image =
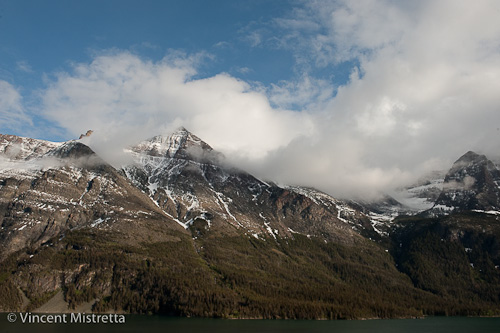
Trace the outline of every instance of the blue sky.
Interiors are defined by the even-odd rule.
[[[170,50],[181,50],[187,53],[208,52],[216,58],[204,65],[202,74],[209,76],[223,71],[267,83],[290,78],[290,68],[293,60],[290,54],[276,48],[251,47],[250,41],[246,39],[246,33],[253,27],[268,24],[274,17],[285,14],[291,7],[288,1],[192,1],[50,1],[21,1],[0,1],[2,41],[1,63],[3,79],[16,80],[18,75],[11,69],[19,69],[18,63],[24,64],[37,74],[65,70],[70,62],[86,62],[97,52],[113,48],[130,51],[152,59],[161,59]],[[253,69],[244,76],[240,68]]]
[[[76,133],[61,130],[56,122],[43,116],[36,106],[40,93],[58,73],[71,71],[75,63],[89,63],[98,55],[118,51],[127,51],[147,60],[160,61],[168,54],[179,53],[187,56],[200,53],[204,55],[203,61],[197,65],[197,73],[193,78],[210,77],[220,73],[225,73],[253,84],[269,86],[284,81],[291,81],[305,73],[295,60],[295,55],[279,41],[283,32],[273,20],[292,14],[297,1],[265,0],[243,1],[202,1],[198,0],[176,1],[36,1],[7,1],[0,1],[0,46],[0,78],[16,88],[21,95],[34,126],[13,126],[7,123],[0,123],[0,131],[52,140],[71,140]],[[318,69],[307,66],[309,72],[333,82],[346,82],[351,68],[338,63],[333,68],[323,74],[324,67]],[[292,103],[291,108],[300,110],[302,104]]]
[[[314,186],[334,194],[346,194],[350,191],[376,192],[396,187],[436,168],[444,168],[468,150],[500,156],[500,21],[500,2],[493,0],[430,0],[414,1],[371,0],[357,1],[342,0],[124,1],[54,1],[0,0],[0,132],[51,140],[70,140],[89,129],[96,131],[89,145],[115,165],[122,162],[114,152],[137,141],[184,126],[224,153],[234,163],[262,177],[282,182]]]

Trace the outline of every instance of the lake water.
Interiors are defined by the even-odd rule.
[[[176,318],[157,316],[150,316],[128,315],[124,317],[125,323],[96,324],[87,322],[86,324],[72,322],[70,317],[66,318],[66,323],[62,323],[61,318],[37,318],[42,321],[52,321],[59,319],[60,323],[54,324],[28,323],[24,313],[24,323],[19,313],[15,313],[15,322],[11,323],[8,318],[13,321],[13,316],[8,317],[8,313],[2,313],[0,320],[0,332],[4,333],[33,332],[41,333],[50,332],[92,333],[109,332],[134,332],[151,333],[156,332],[209,333],[213,332],[222,333],[228,333],[232,332],[245,333],[257,332],[262,333],[280,332],[287,333],[303,332],[314,333],[341,333],[346,332],[365,333],[375,333],[379,332],[388,333],[443,333],[500,332],[500,318],[431,317],[423,319],[331,321],[281,320],[232,320],[210,319]]]

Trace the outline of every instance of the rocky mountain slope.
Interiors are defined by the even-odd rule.
[[[485,156],[469,151],[455,162],[445,177],[443,185],[443,189],[436,201],[432,210],[435,212],[444,211],[458,211],[471,210],[494,211],[500,211],[500,170]]]
[[[481,315],[500,314],[500,229],[497,216],[490,212],[498,207],[498,169],[482,156],[470,152],[457,161],[441,183],[432,181],[411,188],[412,193],[424,200],[435,201],[432,218],[412,213],[397,217],[398,212],[409,212],[402,204],[388,196],[377,203],[340,200],[313,189],[293,186],[284,187],[257,178],[228,164],[223,156],[186,129],[182,128],[171,135],[153,137],[125,150],[134,162],[116,170],[79,141],[56,143],[4,135],[0,138],[0,311],[34,310],[51,300],[62,298],[69,311],[85,304],[97,312],[118,311],[133,313],[158,313],[189,316],[252,318],[348,318],[420,316],[428,314]],[[442,205],[453,208],[438,211]]]
[[[182,127],[169,137],[157,136],[130,148],[129,152],[133,157],[136,164],[123,167],[125,173],[134,184],[148,194],[161,209],[181,226],[203,232],[210,230],[230,235],[240,232],[259,238],[272,237],[290,237],[294,233],[322,237],[327,240],[348,243],[358,236],[359,232],[374,233],[369,217],[348,204],[318,191],[296,187],[283,188],[271,183],[262,181],[243,171],[227,165],[222,155],[216,152],[206,143]]]
[[[89,227],[103,229],[123,230],[128,222],[138,225],[148,220],[161,220],[165,218],[164,213],[153,204],[146,195],[130,184],[126,178],[96,155],[90,148],[78,142],[69,142],[61,144],[55,144],[23,138],[9,137],[10,142],[4,144],[6,155],[12,158],[0,169],[0,259],[15,251],[27,247],[36,247],[71,229]]]

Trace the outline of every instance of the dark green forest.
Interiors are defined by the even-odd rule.
[[[349,319],[360,318],[393,318],[447,315],[485,316],[500,315],[500,229],[496,217],[472,212],[433,219],[414,217],[401,218],[394,223],[391,237],[382,241],[360,240],[350,245],[342,245],[296,234],[293,238],[259,239],[244,234],[232,237],[216,235],[207,232],[201,237],[194,239],[185,234],[172,232],[169,242],[143,243],[139,246],[123,245],[114,234],[87,229],[73,230],[60,239],[54,239],[37,248],[28,248],[12,255],[0,265],[0,290],[2,306],[21,311],[23,291],[30,301],[29,310],[36,309],[61,289],[70,307],[74,308],[84,302],[93,302],[93,311],[226,318]]]

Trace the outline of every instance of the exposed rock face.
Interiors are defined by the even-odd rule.
[[[0,170],[0,260],[9,254],[27,246],[37,246],[70,229],[86,227],[119,230],[126,231],[128,225],[139,225],[146,220],[162,221],[169,218],[156,207],[145,194],[136,188],[122,175],[96,155],[89,147],[77,142],[70,142],[59,145],[52,145],[48,143],[35,142],[35,153],[29,154],[24,150],[23,154],[32,157],[27,163],[17,162]],[[26,146],[19,138],[9,137],[12,142]],[[16,154],[15,159],[20,159],[22,155]],[[42,156],[41,151],[47,151]],[[6,147],[13,146],[7,143]]]
[[[0,136],[0,311],[31,311],[43,304],[58,304],[73,311],[148,313],[247,318],[358,318],[416,316],[447,313],[455,315],[498,313],[500,289],[499,216],[477,212],[426,219],[420,216],[392,218],[406,208],[388,195],[376,203],[342,201],[314,189],[292,186],[281,186],[260,180],[227,164],[223,156],[196,136],[182,128],[170,136],[157,136],[126,150],[136,161],[118,171],[80,142],[53,143],[10,136]],[[457,210],[499,210],[499,171],[485,156],[469,153],[455,163],[446,178],[434,209],[448,208],[445,212]],[[430,181],[411,188],[418,198],[430,198],[439,182]],[[86,305],[88,310],[77,310]]]
[[[227,233],[243,232],[259,237],[289,237],[295,232],[323,237],[330,240],[349,242],[358,235],[352,228],[372,230],[368,217],[344,203],[318,191],[295,188],[283,188],[260,180],[245,172],[225,165],[223,156],[200,139],[183,128],[168,137],[158,136],[130,148],[130,152],[134,157],[136,164],[132,166],[125,166],[124,171],[134,184],[150,195],[159,207],[181,225],[202,232],[209,230]]]
[[[436,203],[432,210],[434,212],[441,212],[473,210],[496,211],[500,211],[500,172],[494,164],[485,156],[469,151],[456,161],[445,177],[443,185],[443,189],[436,201]]]
[[[5,135],[0,137],[2,168],[0,172],[0,241],[1,257],[28,246],[37,246],[74,228],[98,228],[124,234],[124,239],[139,241],[141,232],[144,238],[152,237],[150,230],[155,224],[161,230],[179,230],[192,233],[196,237],[209,231],[216,235],[230,235],[245,234],[258,238],[293,237],[294,233],[320,237],[328,241],[351,243],[360,237],[359,233],[374,233],[369,217],[349,204],[312,189],[293,187],[284,188],[260,180],[245,172],[226,165],[223,156],[193,134],[182,128],[168,137],[158,136],[132,147],[129,152],[136,159],[136,164],[124,167],[123,172],[119,172],[98,157],[88,146],[76,141],[56,143]],[[126,231],[134,229],[133,235],[127,235]],[[152,236],[161,237],[161,231]]]
[[[93,132],[92,130],[88,130],[85,134],[81,134],[79,138],[81,140],[83,138],[91,136]]]
[[[55,143],[6,135],[0,135],[0,241],[3,256],[26,246],[40,244],[72,228],[90,227],[124,231],[143,221],[192,233],[196,237],[210,232],[214,235],[230,235],[245,234],[258,238],[293,237],[294,233],[319,237],[328,241],[351,243],[362,235],[371,237],[378,234],[386,234],[392,215],[405,209],[390,196],[373,207],[367,204],[339,200],[317,190],[291,186],[282,187],[258,179],[227,164],[223,155],[183,127],[170,136],[157,136],[133,146],[127,151],[136,162],[118,171],[106,163],[87,146],[77,141]],[[455,163],[446,176],[440,193],[430,215],[464,210],[500,210],[500,172],[494,164],[484,156],[469,151]],[[144,236],[149,233],[145,226]]]

